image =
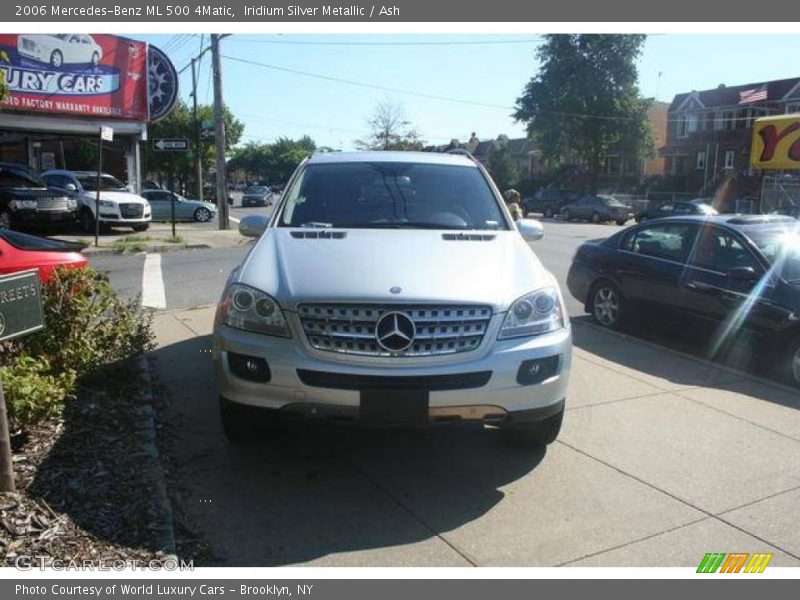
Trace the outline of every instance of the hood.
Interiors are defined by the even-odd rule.
[[[297,304],[306,301],[419,303],[470,303],[491,305],[495,312],[504,312],[513,301],[524,294],[543,287],[557,285],[552,275],[546,270],[521,236],[515,231],[492,232],[488,241],[446,240],[443,236],[459,233],[428,230],[345,230],[343,239],[299,238],[292,235],[328,235],[332,230],[270,228],[255,245],[237,274],[236,280],[270,294],[286,309],[294,310]],[[403,289],[398,295],[388,292],[393,286]]]
[[[34,187],[30,188],[26,187],[10,187],[6,188],[0,188],[0,191],[10,197],[21,199],[57,198],[64,198],[69,196],[62,191],[46,188]]]
[[[146,199],[136,194],[130,192],[116,191],[100,191],[100,199],[117,203],[126,203],[149,204]],[[94,201],[97,193],[93,191],[85,191],[81,194],[81,198],[85,201]]]
[[[182,203],[198,208],[202,207],[207,209],[212,212],[216,212],[219,208],[214,204],[194,199],[185,199]]]

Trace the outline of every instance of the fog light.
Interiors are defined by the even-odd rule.
[[[518,370],[517,377],[517,382],[521,385],[528,385],[540,383],[558,374],[560,367],[560,356],[557,355],[549,357],[529,360],[522,362]]]
[[[262,358],[232,353],[228,353],[228,364],[230,369],[237,377],[251,381],[262,383],[268,383],[271,379],[271,373],[267,362]]]

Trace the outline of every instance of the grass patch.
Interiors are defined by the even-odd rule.
[[[176,236],[170,236],[166,238],[164,238],[164,241],[171,244],[184,244],[186,243],[184,238],[183,237],[179,235],[174,235]]]
[[[151,238],[148,236],[136,235],[132,235],[124,238],[119,238],[112,243],[112,248],[118,252],[141,252],[146,250],[147,243]]]

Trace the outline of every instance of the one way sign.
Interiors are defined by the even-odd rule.
[[[169,139],[164,138],[160,139],[154,139],[153,144],[154,148],[159,151],[187,151],[189,147],[189,143],[187,139]]]

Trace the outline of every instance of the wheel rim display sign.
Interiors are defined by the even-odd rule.
[[[178,79],[176,71],[168,57],[159,49],[144,42],[107,34],[0,34],[0,74],[8,89],[7,97],[0,103],[0,109],[26,113],[122,119],[142,122],[159,120],[169,114],[178,99]]]

